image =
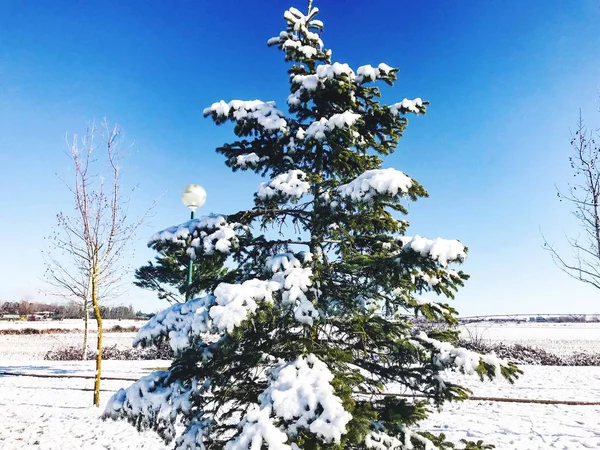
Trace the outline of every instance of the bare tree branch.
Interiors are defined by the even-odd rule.
[[[589,130],[585,124],[580,111],[577,129],[572,135],[570,143],[574,154],[568,158],[573,172],[574,182],[568,184],[565,192],[557,188],[557,195],[561,201],[565,200],[573,205],[572,213],[578,222],[586,238],[583,243],[579,237],[565,237],[573,253],[572,257],[567,259],[559,253],[554,245],[549,243],[542,233],[544,246],[550,253],[556,265],[571,277],[600,289],[600,169],[598,165],[600,156],[599,134],[597,130]]]

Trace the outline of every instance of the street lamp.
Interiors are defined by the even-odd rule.
[[[183,191],[181,197],[183,204],[189,208],[191,212],[190,216],[190,220],[194,219],[195,210],[203,205],[206,200],[206,192],[202,186],[195,184],[188,184]],[[186,295],[186,301],[189,299],[192,280],[193,268],[193,258],[191,255],[190,258],[188,268],[187,286]]]

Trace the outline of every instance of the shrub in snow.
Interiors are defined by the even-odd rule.
[[[517,344],[508,345],[503,343],[485,343],[481,341],[466,339],[462,339],[457,343],[465,348],[478,352],[487,353],[493,353],[503,359],[512,361],[517,364],[551,366],[600,366],[600,353],[582,352],[574,352],[570,354],[558,355],[540,348],[527,345]]]
[[[146,348],[119,348],[116,344],[112,346],[104,347],[102,356],[104,360],[160,360],[171,359],[174,355],[171,347],[163,343],[154,346]],[[44,355],[44,360],[63,361],[82,361],[83,349],[79,346],[65,346],[63,347],[49,351]],[[96,350],[90,350],[87,355],[91,359],[95,358],[96,354]]]
[[[284,15],[288,28],[267,43],[282,50],[286,60],[293,63],[288,73],[291,87],[286,114],[272,102],[231,100],[214,103],[203,111],[218,124],[232,122],[237,140],[217,148],[233,170],[251,170],[269,177],[259,185],[252,209],[187,222],[158,233],[152,240],[194,257],[202,273],[203,295],[157,314],[138,332],[137,345],[148,346],[167,341],[175,354],[170,370],[153,373],[116,394],[108,403],[103,417],[128,420],[139,428],[152,428],[179,449],[383,449],[488,448],[482,443],[463,442],[457,447],[442,436],[418,431],[418,423],[432,407],[469,397],[470,391],[443,378],[447,369],[478,375],[481,379],[502,376],[512,381],[520,371],[492,355],[482,355],[456,346],[457,332],[450,328],[425,332],[413,326],[412,315],[456,325],[456,311],[445,302],[421,299],[422,292],[450,297],[468,276],[448,267],[465,259],[467,250],[459,241],[405,236],[408,223],[395,215],[408,213],[407,203],[428,195],[419,183],[398,169],[382,168],[382,157],[394,151],[407,124],[406,114],[425,114],[427,101],[405,99],[387,106],[378,102],[377,81],[393,85],[398,70],[384,63],[352,69],[348,64],[331,62],[331,51],[324,48],[320,35],[323,25],[313,7],[306,15],[291,7]],[[424,397],[426,401],[382,395],[392,382]]]

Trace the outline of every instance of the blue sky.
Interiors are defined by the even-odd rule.
[[[384,163],[408,173],[426,187],[432,196],[411,206],[411,234],[461,239],[470,249],[469,261],[463,266],[472,276],[453,302],[462,314],[600,312],[600,296],[596,290],[568,278],[556,268],[543,248],[540,227],[553,242],[562,243],[563,233],[577,232],[566,205],[557,201],[553,184],[564,185],[569,178],[569,134],[581,109],[590,124],[600,125],[597,96],[600,85],[600,4],[597,0],[473,2],[439,1],[316,1],[325,24],[324,43],[333,50],[333,60],[354,66],[384,62],[401,69],[395,89],[384,89],[384,101],[390,103],[419,96],[432,102],[427,116],[412,118],[397,152]],[[71,208],[69,194],[56,175],[68,176],[69,160],[65,155],[64,133],[82,132],[89,120],[106,118],[123,126],[127,140],[136,143],[125,165],[124,180],[140,186],[134,197],[133,213],[140,213],[153,199],[158,199],[155,217],[139,234],[129,261],[135,268],[154,255],[144,244],[153,231],[184,220],[188,214],[178,198],[185,183],[203,183],[209,195],[203,212],[228,212],[249,206],[259,179],[251,174],[232,174],[213,148],[232,139],[231,129],[202,118],[203,108],[220,99],[264,99],[283,105],[288,92],[286,69],[281,53],[266,46],[266,40],[284,28],[283,11],[292,5],[305,10],[305,2],[174,1],[29,2],[2,0],[0,8],[0,302],[28,297],[39,300],[44,268],[41,251],[55,223],[55,213]],[[166,305],[133,286],[119,301],[144,310],[156,310]]]

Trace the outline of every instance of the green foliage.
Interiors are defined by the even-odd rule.
[[[151,247],[158,253],[154,262],[150,261],[135,271],[135,285],[144,289],[156,291],[158,298],[173,303],[185,301],[187,287],[187,275],[190,258],[186,253],[186,247],[172,244],[171,242],[152,242]],[[224,265],[226,258],[222,253],[212,255],[200,255],[193,260],[194,264],[192,283],[189,287],[190,298],[203,292],[213,290],[219,283],[227,280],[229,271]]]

